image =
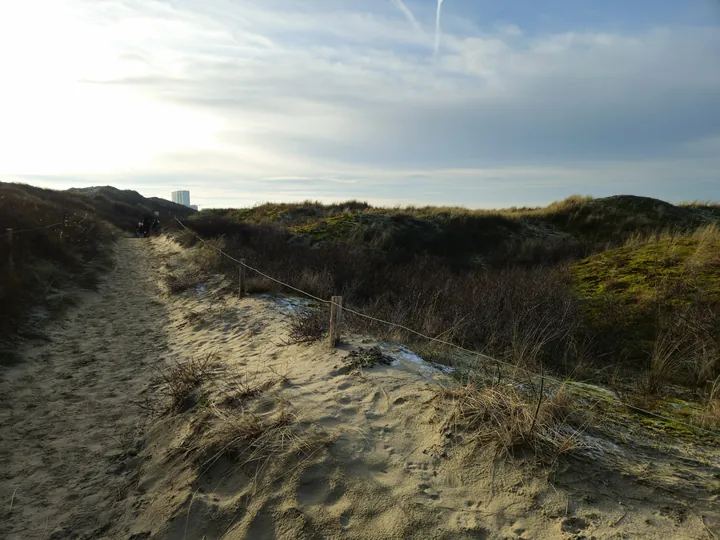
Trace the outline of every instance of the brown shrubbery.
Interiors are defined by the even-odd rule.
[[[658,303],[646,297],[642,306],[612,294],[598,295],[589,304],[567,263],[608,248],[611,230],[619,240],[613,245],[631,249],[695,228],[704,218],[694,209],[636,197],[621,197],[599,200],[575,197],[543,209],[515,209],[496,213],[436,208],[377,209],[368,207],[324,207],[320,205],[265,205],[252,209],[202,213],[188,223],[204,237],[223,236],[226,251],[277,278],[322,298],[340,293],[346,305],[373,316],[531,370],[543,367],[555,374],[608,381],[616,367],[631,372],[648,393],[661,393],[668,381],[694,382],[700,385],[718,374],[720,311],[716,300],[701,303],[672,301],[680,295],[668,290]],[[426,342],[411,333],[344,312],[344,326],[415,346]],[[711,226],[698,231],[692,241],[699,246],[689,264],[699,273],[714,264],[715,229]],[[675,261],[655,261],[651,256],[646,262],[653,276]],[[433,352],[436,361],[452,358],[448,348]],[[607,283],[610,292],[622,291],[623,283]],[[587,267],[589,284],[595,277],[592,267]],[[260,279],[249,271],[247,280]],[[647,246],[640,254],[653,253]],[[637,282],[648,282],[640,275]]]

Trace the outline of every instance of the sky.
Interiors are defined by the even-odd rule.
[[[270,201],[361,199],[379,205],[437,204],[487,208],[544,204],[574,194],[601,196],[624,193],[656,197],[671,201],[720,200],[720,0],[443,0],[365,0],[24,0],[0,2],[0,179],[56,188],[109,185],[167,198],[174,189],[189,189],[192,202],[203,207],[245,206]]]

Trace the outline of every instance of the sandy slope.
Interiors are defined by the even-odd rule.
[[[680,504],[677,497],[592,466],[565,468],[551,474],[520,460],[511,463],[495,462],[478,448],[449,442],[438,427],[444,412],[433,398],[435,384],[451,382],[441,373],[416,362],[406,352],[384,345],[397,364],[350,372],[345,364],[348,349],[375,344],[352,336],[341,349],[283,345],[292,303],[270,298],[235,298],[221,279],[212,279],[176,297],[160,293],[161,273],[191,264],[178,247],[163,238],[150,241],[124,240],[118,246],[116,264],[99,291],[48,330],[52,342],[27,348],[27,361],[4,374],[2,411],[3,469],[0,497],[8,506],[16,487],[12,510],[3,515],[0,538],[162,538],[167,539],[430,538],[712,538],[700,515]],[[143,398],[155,399],[162,389],[157,383],[158,368],[210,355],[216,358],[191,408],[144,422]],[[248,418],[283,427],[272,441],[274,454],[267,459],[249,459],[248,445],[235,436]]]
[[[3,503],[0,538],[97,538],[116,519],[121,508],[127,481],[121,469],[134,467],[136,460],[127,454],[135,443],[141,417],[139,406],[134,404],[147,390],[148,378],[166,350],[167,336],[165,330],[166,310],[156,299],[158,288],[148,277],[148,270],[154,264],[149,246],[125,238],[117,244],[114,267],[103,280],[97,293],[86,293],[79,306],[45,328],[49,341],[28,346],[24,352],[25,360],[2,373],[0,420],[2,428],[0,499]],[[7,515],[12,498],[12,510]]]

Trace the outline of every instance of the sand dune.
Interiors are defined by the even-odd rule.
[[[179,295],[163,291],[162,274],[192,264],[185,252],[165,237],[146,241],[124,239],[117,246],[116,263],[96,294],[91,294],[62,320],[48,325],[49,342],[28,346],[25,362],[5,372],[2,387],[3,471],[0,495],[7,505],[0,529],[2,538],[245,539],[358,538],[712,538],[710,528],[717,525],[680,505],[677,496],[581,462],[552,471],[538,467],[530,458],[498,462],[483,448],[450,440],[440,428],[445,412],[434,396],[438,384],[453,384],[449,377],[398,346],[346,335],[342,346],[331,351],[322,345],[285,345],[288,316],[303,303],[300,299],[263,297],[238,298],[221,278],[211,276]],[[168,412],[167,382],[175,366],[193,359],[202,361],[202,380]],[[354,370],[348,363],[348,351],[378,346],[392,363]]]

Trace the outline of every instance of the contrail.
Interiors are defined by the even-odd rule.
[[[408,20],[418,31],[422,31],[420,26],[412,12],[406,5],[402,0],[391,0],[394,5],[403,13]]]
[[[435,44],[435,55],[437,55],[439,51],[440,43],[440,36],[441,32],[440,27],[441,15],[441,11],[443,0],[437,0],[437,10],[436,21]]]

